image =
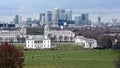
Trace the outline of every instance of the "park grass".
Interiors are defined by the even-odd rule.
[[[26,51],[24,52],[25,60],[25,68],[115,68],[114,63],[114,62],[117,57],[117,52],[112,50],[80,50],[78,47],[79,46],[72,46],[68,46],[68,50],[66,50],[66,46],[59,46],[61,47],[57,50],[39,50],[33,51],[35,50],[30,51]],[[73,47],[73,51],[71,48]],[[76,47],[78,48],[77,50]]]

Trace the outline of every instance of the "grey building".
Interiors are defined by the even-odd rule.
[[[85,14],[81,14],[81,16],[79,16],[75,17],[75,25],[78,26],[91,25],[91,21],[89,19],[89,14],[87,13],[83,13]]]
[[[51,23],[52,21],[52,12],[51,11],[47,11],[46,16],[46,23]]]
[[[81,21],[81,16],[76,16],[75,19],[75,23],[73,23],[77,26],[79,26]]]
[[[53,19],[53,24],[57,24],[59,22],[57,22],[59,19],[59,12],[60,12],[58,8],[54,8],[53,11],[53,17],[52,21]]]
[[[19,15],[15,15],[15,19],[14,17],[13,21],[15,24],[19,24]]]
[[[68,21],[72,21],[72,11],[71,10],[67,10],[66,13],[66,20]]]
[[[45,13],[40,13],[39,18],[40,24],[45,24]]]
[[[66,20],[66,14],[65,9],[60,9],[59,16],[59,20]]]

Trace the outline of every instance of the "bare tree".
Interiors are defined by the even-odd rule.
[[[23,51],[20,50],[16,48],[16,47],[5,42],[1,44],[0,47],[0,68],[23,68],[23,64],[24,66],[23,61],[24,63]]]

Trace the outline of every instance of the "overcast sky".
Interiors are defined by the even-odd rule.
[[[0,21],[12,21],[12,18],[14,18],[14,15],[17,14],[21,15],[23,18],[24,19],[28,17],[36,18],[36,19],[38,18],[38,14],[41,12],[47,12],[45,11],[50,10],[54,8],[55,7],[61,8],[64,9],[71,9],[73,12],[74,16],[80,15],[82,13],[88,13],[90,14],[90,18],[92,21],[96,21],[98,19],[95,17],[100,16],[101,16],[104,22],[105,21],[109,21],[113,18],[115,18],[120,19],[120,0],[0,0]]]

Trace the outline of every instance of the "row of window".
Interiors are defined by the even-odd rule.
[[[28,49],[30,47],[34,47],[34,45],[29,45],[28,43]],[[41,46],[36,45],[35,44],[36,48],[40,48]],[[45,45],[43,45],[43,48],[47,46]],[[50,47],[49,43],[47,47]]]
[[[45,41],[42,43],[49,43],[51,41]]]
[[[34,43],[34,41],[27,41],[27,43]]]
[[[42,43],[42,41],[35,41],[35,43]],[[51,41],[44,41],[44,43],[49,43]],[[26,43],[31,43],[29,42],[34,43],[34,41],[33,41],[29,41]]]
[[[35,43],[42,43],[42,41],[35,41]]]

